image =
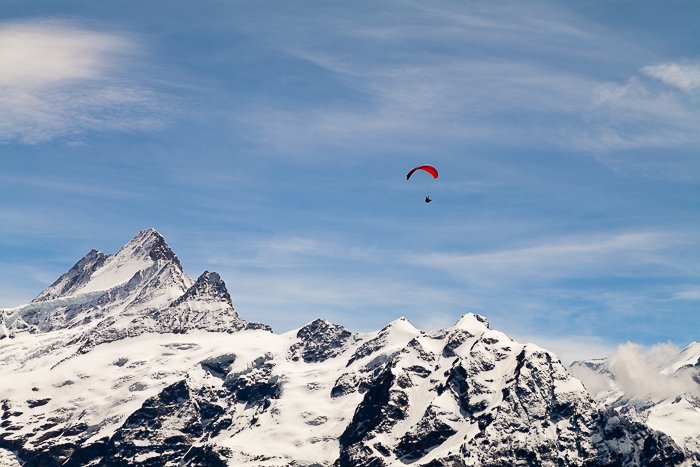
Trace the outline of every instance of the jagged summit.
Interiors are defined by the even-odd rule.
[[[473,313],[467,313],[460,318],[455,324],[454,327],[468,331],[482,331],[488,329],[490,329],[488,320],[484,317],[480,315]]]
[[[186,301],[199,300],[208,300],[223,301],[232,306],[231,298],[224,282],[221,278],[219,274],[215,272],[205,271],[185,293],[170,306],[177,306]]]
[[[217,273],[205,270],[194,283],[185,275],[178,259],[157,230],[142,230],[113,256],[92,250],[31,304],[0,312],[0,338],[7,336],[0,348],[0,450],[11,450],[28,465],[333,465],[338,467],[362,465],[470,466],[483,465],[549,465],[593,466],[679,465],[686,456],[670,438],[649,428],[633,411],[602,410],[554,354],[532,344],[522,344],[491,328],[485,318],[469,312],[452,326],[421,332],[402,316],[375,332],[356,333],[325,319],[317,319],[296,330],[276,335],[265,325],[245,322],[234,309],[225,283]],[[696,400],[690,396],[665,401],[653,414],[660,428],[679,405],[686,417],[694,416]],[[678,361],[681,371],[694,371],[699,357],[694,346],[689,346]],[[696,445],[681,438],[689,452]]]
[[[380,332],[390,333],[395,334],[411,334],[416,335],[422,332],[412,324],[408,319],[401,315],[400,317],[388,323]]]
[[[298,342],[291,347],[289,353],[290,359],[296,361],[300,359],[307,363],[314,362],[321,362],[333,357],[344,351],[348,343],[352,341],[354,334],[341,325],[336,325],[325,319],[317,319],[298,330],[296,334]]]
[[[128,255],[135,258],[142,258],[147,255],[152,261],[162,260],[171,261],[182,269],[179,259],[166,242],[163,236],[153,228],[149,228],[139,232],[118,252],[116,256],[123,255]]]
[[[87,283],[94,272],[102,266],[107,258],[105,254],[97,250],[92,249],[69,270],[58,278],[55,282],[37,295],[33,302],[37,302],[54,299],[63,296],[71,295],[77,289]]]
[[[109,290],[133,280],[138,281],[160,270],[164,270],[161,265],[172,265],[172,279],[185,285],[185,289],[191,285],[191,280],[184,274],[180,261],[161,235],[154,229],[146,229],[141,231],[122,247],[116,254],[107,256],[100,251],[93,249],[49,287],[37,295],[33,302],[40,302],[82,294]]]
[[[387,326],[399,326],[412,325],[408,319],[404,316],[403,315],[389,322]]]

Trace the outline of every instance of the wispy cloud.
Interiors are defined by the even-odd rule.
[[[645,74],[651,77],[659,80],[670,86],[674,86],[686,92],[692,91],[700,87],[700,65],[691,63],[665,63],[661,64],[643,67],[641,71]]]
[[[625,82],[621,83],[609,82],[601,83],[594,88],[590,109],[584,115],[589,128],[574,139],[576,146],[593,151],[609,151],[654,148],[673,148],[694,147],[700,143],[700,138],[696,130],[700,122],[700,114],[695,91],[700,84],[700,66],[694,64],[667,63],[643,67]],[[672,164],[672,155],[666,153],[662,159],[665,164]]]
[[[237,25],[241,30],[258,36],[260,28],[266,31],[265,44],[308,66],[316,67],[321,81],[351,99],[315,100],[312,91],[302,104],[273,105],[264,100],[240,117],[239,122],[248,126],[282,153],[299,154],[298,147],[334,145],[356,147],[358,143],[371,145],[374,150],[388,149],[424,151],[441,139],[461,142],[490,142],[505,145],[560,145],[566,129],[561,122],[575,117],[585,110],[591,91],[600,81],[574,68],[554,66],[551,59],[537,59],[551,54],[552,43],[562,44],[555,54],[579,57],[582,41],[598,52],[597,59],[614,55],[603,46],[602,35],[579,29],[575,19],[554,8],[524,11],[510,7],[481,8],[477,5],[462,7],[437,3],[402,2],[400,7],[379,5],[375,14],[358,16],[356,10],[330,15],[324,9],[301,18],[291,13],[298,30],[278,27],[282,18],[267,13],[253,31],[247,25]],[[330,37],[328,41],[318,42],[317,36]],[[483,53],[492,49],[502,51],[498,53]]]
[[[325,157],[328,147],[352,150],[353,157],[362,157],[362,146],[384,154],[424,153],[444,144],[477,147],[484,145],[518,149],[531,148],[587,154],[616,169],[657,177],[693,178],[692,171],[685,170],[692,156],[685,155],[700,143],[697,128],[700,122],[697,99],[698,65],[692,62],[666,62],[628,37],[565,8],[537,8],[459,6],[437,2],[429,4],[406,1],[399,8],[379,7],[370,18],[354,16],[354,12],[330,15],[324,8],[300,19],[292,14],[297,30],[279,27],[280,16],[265,14],[261,26],[266,32],[264,46],[283,52],[292,59],[317,69],[316,79],[349,99],[316,100],[311,86],[304,102],[281,105],[263,99],[236,117],[236,124],[251,130],[246,134],[264,146],[273,146],[275,154],[288,157]],[[653,155],[626,154],[636,150],[653,151]],[[239,29],[255,35],[260,31],[239,25]],[[330,38],[319,43],[318,36]]]
[[[152,130],[163,126],[168,107],[154,91],[129,78],[128,70],[139,49],[137,42],[127,35],[90,29],[75,23],[55,21],[0,22],[0,142],[38,143],[60,137],[75,137],[87,131]]]
[[[284,155],[290,148],[355,147],[360,142],[376,149],[416,152],[424,152],[436,145],[436,137],[454,142],[467,143],[497,142],[508,145],[562,146],[571,129],[558,125],[553,132],[550,119],[557,117],[560,121],[577,117],[585,110],[591,91],[598,83],[582,75],[549,68],[545,65],[511,60],[479,60],[455,57],[447,61],[422,61],[418,59],[411,65],[391,63],[368,64],[312,50],[287,50],[296,57],[314,64],[335,75],[354,92],[359,92],[362,104],[350,106],[321,104],[287,109],[261,106],[240,116],[239,122],[265,137],[265,144],[272,145]],[[530,115],[525,124],[518,115]]]
[[[411,260],[430,267],[443,270],[453,275],[481,285],[495,284],[502,285],[513,279],[526,282],[534,280],[583,276],[619,275],[632,274],[639,270],[654,267],[657,274],[668,272],[676,272],[680,266],[675,259],[662,254],[664,250],[683,241],[674,235],[656,232],[638,232],[634,233],[609,234],[586,237],[555,239],[536,245],[490,252],[467,254],[434,253],[411,258]]]

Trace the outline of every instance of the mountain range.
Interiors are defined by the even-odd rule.
[[[185,273],[179,259],[156,230],[143,230],[113,255],[92,250],[27,305],[0,310],[0,464],[36,466],[120,465],[381,466],[637,466],[700,465],[700,344],[693,344],[655,370],[669,385],[668,391],[630,394],[630,380],[612,359],[577,362],[569,369],[551,352],[531,343],[519,343],[489,326],[487,318],[468,313],[450,327],[424,331],[400,317],[376,332],[358,333],[320,318],[300,328],[279,334],[263,323],[250,323],[238,315],[222,277],[206,270],[194,281]]]

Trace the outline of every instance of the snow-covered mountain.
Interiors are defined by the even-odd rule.
[[[624,349],[610,358],[573,362],[570,370],[584,381],[594,398],[604,405],[628,412],[633,412],[651,428],[666,433],[700,465],[700,343],[693,342],[679,352],[654,358],[636,352],[631,355],[625,353]]]
[[[234,309],[227,288],[217,273],[205,271],[194,283],[185,275],[178,259],[157,231],[142,231],[113,256],[93,250],[28,305],[2,311],[0,350],[0,452],[2,462],[24,462],[28,465],[121,465],[382,466],[411,464],[421,466],[596,465],[690,465],[692,461],[670,437],[649,427],[633,410],[600,407],[552,353],[533,344],[521,344],[490,328],[485,317],[467,313],[454,326],[430,331],[419,330],[401,317],[377,332],[355,333],[321,318],[287,333],[274,334],[267,325],[245,322]]]

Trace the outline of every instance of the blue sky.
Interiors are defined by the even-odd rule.
[[[621,342],[671,342],[682,345],[699,337],[700,274],[700,64],[697,2],[512,2],[254,2],[250,1],[52,2],[0,1],[0,303],[6,307],[29,301],[91,248],[113,253],[140,229],[155,226],[167,239],[192,277],[213,269],[224,277],[239,312],[247,319],[268,322],[278,330],[293,329],[320,315],[358,331],[376,329],[402,314],[423,329],[449,324],[470,310],[488,316],[494,328],[576,357],[605,352]],[[441,179],[405,182],[406,171],[421,162],[438,166]],[[426,187],[435,202],[422,203]]]

